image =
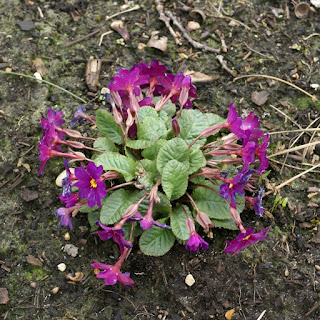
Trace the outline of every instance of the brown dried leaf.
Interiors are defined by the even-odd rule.
[[[166,37],[160,37],[159,39],[158,33],[159,35],[159,31],[154,31],[151,33],[151,37],[147,44],[148,48],[149,47],[155,48],[163,52],[165,52],[167,49],[167,44],[168,38]]]
[[[85,75],[86,82],[90,91],[96,92],[98,90],[100,71],[101,71],[102,63],[100,59],[95,59],[92,57],[90,57],[87,63]]]
[[[32,70],[33,72],[37,72],[43,77],[48,71],[46,67],[44,66],[43,61],[39,58],[34,59],[36,60],[32,60]]]
[[[316,235],[313,236],[310,241],[311,242],[318,244],[320,244],[320,229],[319,229],[316,234]]]
[[[6,288],[0,288],[0,304],[6,304],[8,303],[10,299],[9,300],[8,292]]]
[[[78,271],[76,271],[74,276],[71,274],[66,274],[66,278],[72,281],[79,282],[84,278],[84,274],[82,272]]]
[[[192,83],[203,83],[210,82],[214,80],[214,77],[207,75],[203,73],[194,71],[189,71],[189,69],[186,73],[185,71],[185,75],[190,75]]]
[[[42,262],[41,260],[31,255],[28,255],[26,258],[27,263],[37,266],[41,267],[43,263]]]
[[[263,105],[268,99],[269,95],[269,92],[265,91],[257,92],[259,91],[254,91],[251,96],[251,98],[252,102],[259,106]]]

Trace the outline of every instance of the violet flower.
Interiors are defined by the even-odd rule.
[[[70,229],[68,230],[73,230],[72,220],[71,219],[72,213],[77,207],[75,206],[71,206],[73,207],[67,207],[69,208],[62,207],[56,210],[55,211],[54,213],[56,217],[60,218],[60,220],[58,225],[59,229],[61,226],[67,227]]]
[[[258,193],[257,197],[245,197],[246,200],[252,205],[255,212],[258,217],[262,217],[264,212],[264,208],[262,204],[262,197],[264,192],[264,188],[261,188]]]
[[[101,270],[96,276],[98,278],[103,278],[105,282],[106,285],[115,285],[118,281],[123,284],[126,285],[133,287],[134,282],[130,277],[130,273],[128,272],[124,273],[124,274],[120,272],[120,270],[121,264],[118,263],[122,260],[120,260],[113,266],[100,263],[94,260],[94,263],[90,266],[94,268]]]
[[[239,151],[235,153],[242,156],[243,164],[244,164],[243,169],[244,170],[249,170],[250,164],[254,162],[255,160],[255,152],[258,147],[258,146],[255,142],[251,141],[249,142]]]
[[[245,194],[244,188],[252,174],[253,171],[254,170],[250,169],[245,171],[243,170],[239,170],[238,174],[232,179],[225,179],[226,183],[225,183],[220,186],[219,192],[220,190],[220,195],[225,199],[230,199],[230,205],[231,207],[236,208],[235,198],[236,194],[238,194],[242,196]]]
[[[188,217],[186,221],[186,225],[190,234],[190,237],[187,243],[186,248],[188,251],[189,249],[191,253],[196,251],[198,252],[201,246],[204,250],[207,250],[209,246],[207,242],[203,240],[201,236],[199,236],[195,230],[195,226],[193,221],[192,219]]]
[[[108,227],[104,225],[99,221],[95,223],[104,230],[100,231],[93,232],[93,234],[98,234],[99,238],[103,241],[107,241],[112,238],[114,242],[115,242],[119,245],[121,253],[123,252],[125,247],[127,248],[131,248],[132,244],[127,241],[123,238],[124,236],[124,230],[122,229],[117,229]]]
[[[258,158],[260,162],[260,166],[258,170],[260,174],[265,170],[267,169],[269,165],[268,160],[266,156],[267,152],[267,148],[269,144],[269,138],[270,138],[269,134],[266,134],[263,138],[261,145],[256,149],[255,153]]]
[[[72,182],[75,178],[73,174],[71,172],[69,166],[69,159],[65,159],[64,162],[64,164],[66,172],[66,177],[62,179],[62,195],[65,196],[70,195],[71,193],[72,186]]]
[[[47,129],[48,127],[48,125],[53,124],[56,126],[60,126],[65,123],[65,120],[61,117],[63,117],[63,114],[61,110],[57,111],[52,110],[54,109],[49,108],[47,111],[47,118],[42,117],[41,120],[41,125],[43,129]]]
[[[88,206],[91,208],[97,205],[101,208],[101,199],[105,197],[107,193],[106,191],[106,187],[105,183],[100,180],[101,175],[103,171],[103,166],[101,165],[97,168],[94,162],[90,162],[87,166],[87,170],[85,170],[81,162],[81,168],[75,168],[75,175],[78,180],[74,185],[74,186],[79,188],[79,197],[83,199],[88,198]]]
[[[227,248],[223,251],[226,253],[230,253],[234,252],[233,255],[237,253],[241,250],[246,248],[253,244],[254,244],[260,241],[260,240],[268,238],[268,236],[264,234],[269,231],[269,227],[267,227],[258,233],[254,234],[254,230],[252,228],[248,228],[245,233],[240,233],[237,238],[231,241],[227,241]]]
[[[75,113],[73,118],[70,123],[70,127],[72,127],[77,123],[75,122],[79,122],[79,124],[83,124],[86,116],[84,113],[85,111],[85,106],[82,106],[78,107]]]

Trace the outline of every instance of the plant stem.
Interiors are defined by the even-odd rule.
[[[70,95],[84,103],[87,104],[87,101],[67,90],[55,84],[45,80],[40,80],[35,77],[27,75],[14,72],[8,72],[0,70],[0,73],[5,74],[15,75],[18,76],[23,77],[45,83],[46,84],[54,87]]]

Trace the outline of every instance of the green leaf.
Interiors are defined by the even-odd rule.
[[[219,186],[214,185],[206,181],[204,184],[210,187],[217,191],[216,192],[204,187],[196,187],[192,194],[192,198],[193,198],[200,211],[205,212],[211,218],[219,220],[228,220],[230,217],[230,207],[225,201],[219,194]]]
[[[235,222],[230,218],[231,219],[225,220],[210,219],[212,223],[213,223],[215,227],[220,228],[228,229],[233,230],[238,230],[238,228]]]
[[[169,119],[168,115],[164,110],[160,110],[159,112],[159,116],[160,120],[161,120],[165,123],[167,123],[167,122]],[[171,122],[171,117],[170,120]]]
[[[205,116],[207,121],[207,126],[208,128],[217,124],[221,124],[225,122],[227,120],[214,113],[204,113]]]
[[[171,203],[167,196],[161,192],[158,192],[158,197],[160,198],[160,202],[158,203],[154,203],[154,212],[156,213],[165,214],[163,215],[168,216],[171,214],[172,208]]]
[[[110,152],[106,152],[102,154],[96,159],[95,158],[95,162],[97,166],[102,165],[105,171],[106,170],[114,170],[122,174],[127,182],[132,180],[135,178],[135,174],[137,167],[137,163],[133,160],[123,155],[117,154],[119,153]]]
[[[170,160],[165,166],[162,173],[162,181],[161,183],[164,191],[170,200],[175,200],[181,197],[186,192],[188,184],[188,171],[184,164],[176,160]]]
[[[178,239],[183,240],[188,240],[190,236],[190,234],[186,225],[186,221],[187,219],[186,215],[184,211],[179,204],[173,210],[171,216],[171,227],[173,232]],[[188,207],[184,206],[185,209],[190,218],[191,217],[191,213]]]
[[[132,198],[132,193],[123,189],[119,189],[115,191],[112,194],[107,196],[105,203],[102,207],[101,210],[100,217],[100,221],[104,224],[109,225],[107,224],[112,224],[119,221],[126,210],[131,203],[129,203]]]
[[[155,109],[154,107],[148,106],[144,106],[140,108],[138,112],[140,122],[142,123],[143,122],[145,117],[149,117],[153,118],[158,119],[158,113]]]
[[[171,230],[165,228],[161,228],[153,226],[152,228],[147,230],[143,232],[140,238],[139,243],[141,251],[146,255],[153,256],[161,256],[168,252],[174,244],[175,240],[175,236]],[[162,219],[157,222],[165,223],[166,219]]]
[[[167,141],[161,148],[158,153],[157,160],[157,167],[159,172],[162,173],[163,169],[167,163],[171,160],[176,160],[184,164],[187,169],[189,169],[189,151],[188,146],[185,141],[180,138],[174,138],[174,139]]]
[[[173,118],[173,117],[176,113],[176,105],[169,100],[163,107],[161,110],[161,111],[165,111],[167,114],[169,118]],[[154,99],[154,103],[156,104],[158,100],[158,99]],[[160,96],[159,98],[160,101]]]
[[[190,154],[189,159],[190,166],[189,170],[189,174],[191,174],[195,172],[200,168],[205,166],[206,164],[206,159],[203,155],[201,150],[199,149],[189,149]]]
[[[156,141],[160,139],[165,139],[167,135],[167,129],[163,121],[158,118],[146,117],[145,117],[143,122],[137,125],[137,135],[138,139]]]
[[[119,125],[116,124],[114,119],[112,115],[108,112],[106,110],[100,109],[96,111],[96,123],[99,131],[103,136],[107,137],[115,143],[118,144],[122,144],[123,140],[123,135]]]
[[[94,210],[96,211],[89,212],[88,215],[88,221],[91,227],[90,231],[92,232],[97,230],[98,228],[97,224],[96,226],[96,221],[99,221],[100,219],[100,210]]]
[[[94,148],[98,149],[105,152],[108,151],[114,152],[118,152],[119,149],[115,146],[114,142],[109,139],[110,138],[104,137],[100,137],[96,139],[94,143]]]
[[[139,170],[139,176],[137,180],[145,186],[145,188],[149,189],[149,190],[154,186],[158,179],[159,179],[160,175],[156,167],[156,163],[153,161],[146,159],[142,159],[140,162],[141,170]]]
[[[166,142],[166,140],[162,139],[160,139],[152,146],[142,151],[142,156],[146,159],[152,160],[156,160],[156,158],[160,149]]]
[[[197,137],[202,133],[202,131],[208,127],[208,123],[206,117],[203,113],[198,110],[190,109],[184,109],[181,116],[178,121],[180,128],[180,132],[179,137],[185,140],[188,145]],[[203,146],[206,140],[207,139],[203,138],[197,141],[193,146],[199,146],[197,147]]]
[[[145,149],[154,145],[155,143],[155,141],[149,140],[129,140],[129,138],[126,142],[126,146],[132,149],[138,150],[139,149]]]

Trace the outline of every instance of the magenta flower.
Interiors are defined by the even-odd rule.
[[[227,241],[227,248],[223,251],[226,253],[230,253],[234,252],[233,255],[237,253],[241,250],[246,248],[253,244],[254,244],[260,241],[260,240],[268,238],[268,236],[264,234],[269,231],[269,227],[264,228],[261,232],[254,234],[254,230],[252,228],[248,228],[245,233],[240,233],[237,238],[231,241]]]
[[[94,162],[90,162],[87,166],[87,170],[85,170],[81,162],[81,168],[75,168],[75,176],[79,181],[74,184],[74,186],[79,188],[79,197],[82,199],[88,198],[88,206],[91,208],[97,205],[101,208],[101,199],[105,197],[107,193],[106,191],[106,187],[105,183],[100,180],[101,175],[103,171],[103,166],[101,165],[97,168]]]
[[[250,164],[254,162],[255,160],[255,152],[258,147],[258,146],[255,142],[251,141],[250,141],[238,152],[236,153],[242,156],[243,163],[244,165],[243,170],[249,170]]]
[[[65,121],[63,118],[62,119],[63,115],[62,111],[54,111],[53,109],[49,108],[47,111],[47,119],[43,117],[41,119],[41,125],[43,129],[48,129],[48,125],[53,124],[56,126],[61,126]]]
[[[188,250],[190,250],[191,253],[196,251],[198,252],[200,248],[203,248],[205,250],[207,250],[209,246],[207,242],[202,239],[202,237],[195,232],[190,236],[190,237],[186,246],[187,251]]]
[[[124,236],[124,230],[122,229],[117,229],[108,227],[104,225],[99,221],[96,222],[96,224],[105,230],[93,232],[93,234],[98,234],[98,235],[102,241],[107,241],[112,238],[114,242],[116,242],[119,246],[122,254],[122,251],[123,253],[125,247],[127,248],[131,248],[132,244],[127,241],[123,238]]]
[[[222,184],[220,187],[219,192],[220,190],[220,195],[225,199],[230,199],[230,206],[234,208],[236,208],[235,198],[236,194],[242,195],[242,197],[245,193],[244,188],[252,174],[252,169],[250,169],[246,171],[242,170],[239,170],[238,174],[232,179],[225,179],[226,183]]]
[[[120,272],[120,266],[122,265],[117,263],[113,266],[100,263],[94,260],[94,263],[90,266],[96,269],[102,270],[95,276],[98,278],[104,278],[104,280],[106,285],[113,285],[117,283],[117,281],[125,285],[129,285],[129,286],[133,287],[134,282],[130,277],[130,273],[128,272],[124,273],[124,274]]]
[[[257,156],[260,162],[260,166],[258,170],[259,172],[260,173],[267,169],[269,165],[268,160],[266,156],[267,152],[267,148],[269,144],[269,138],[270,138],[269,134],[266,134],[263,139],[261,145],[256,149],[255,153]]]
[[[140,75],[140,71],[138,67],[128,70],[122,69],[118,69],[118,75],[113,76],[113,80],[109,85],[109,90],[123,91],[130,95],[135,94],[136,96],[140,95],[140,85],[146,84],[148,83],[149,75]],[[120,95],[122,94],[119,91]]]
[[[76,194],[72,194],[64,196],[63,194],[60,194],[59,197],[63,205],[67,208],[75,206],[75,205],[79,200],[79,196]]]
[[[228,114],[226,127],[233,133],[239,137],[237,138],[243,138],[244,136],[244,132],[241,128],[242,122],[242,118],[238,117],[238,115],[237,111],[234,107],[232,103],[229,106],[229,112]]]

